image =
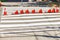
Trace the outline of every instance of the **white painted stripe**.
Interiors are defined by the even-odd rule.
[[[46,17],[58,17],[56,16],[27,16],[25,17],[3,17],[0,19],[9,19],[20,18],[35,18]]]
[[[56,20],[60,20],[60,18],[55,18],[51,19],[42,19],[30,20],[13,20],[9,21],[11,20],[6,21],[8,20],[2,21],[1,19],[1,22],[11,22],[9,23],[14,22],[30,22],[41,21],[49,21]]]
[[[7,24],[9,25],[5,24],[1,24],[0,27],[11,27],[14,26],[12,27],[21,26],[30,26],[41,25],[51,25],[49,24],[54,25],[60,24],[60,22],[56,22],[48,23],[50,22],[46,23],[37,23],[25,24]]]

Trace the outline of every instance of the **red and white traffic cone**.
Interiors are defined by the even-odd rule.
[[[29,14],[29,10],[28,9],[24,11],[26,12],[24,13]]]
[[[33,9],[32,12],[33,15],[35,13],[35,9]]]
[[[59,13],[59,9],[56,9],[55,12],[58,13]]]
[[[51,9],[50,10],[49,8],[48,13],[51,13]]]
[[[17,15],[19,15],[17,14],[19,13],[17,9],[14,14]]]
[[[22,10],[20,10],[20,14],[24,14],[24,11]]]
[[[43,13],[42,8],[41,10],[40,8],[39,13]]]
[[[8,14],[6,13],[8,12],[4,11],[4,16]]]
[[[54,13],[55,13],[55,9],[52,9],[51,12]]]

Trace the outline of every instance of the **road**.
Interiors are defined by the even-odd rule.
[[[48,14],[29,14],[15,15],[11,15],[1,16],[0,30],[0,40],[60,40],[60,14],[58,13],[50,13],[52,14],[46,13]]]

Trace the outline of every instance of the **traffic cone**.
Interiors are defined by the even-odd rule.
[[[35,9],[31,11],[33,12],[32,13],[34,14],[35,13]]]
[[[50,10],[49,8],[48,13],[51,13],[51,9]]]
[[[4,11],[4,15],[7,15],[7,13],[8,12]]]
[[[51,12],[54,13],[55,13],[55,9],[52,9]]]
[[[59,13],[59,9],[56,9],[55,12],[58,13]]]
[[[40,8],[39,13],[43,13],[42,8],[41,10]]]
[[[16,16],[18,14],[18,10],[16,10],[15,12]]]
[[[22,10],[20,10],[20,14],[24,14],[24,11]]]
[[[27,14],[29,14],[29,10],[28,9],[24,12]]]

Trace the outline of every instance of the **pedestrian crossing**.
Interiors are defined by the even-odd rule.
[[[2,40],[5,39],[5,40],[10,40],[10,39],[13,40],[15,38],[15,40],[17,40],[18,39],[19,40],[20,39],[20,40],[24,40],[25,39],[25,40],[30,40],[31,39],[31,40],[44,40],[45,39],[45,40],[48,40],[49,39],[49,40],[57,40],[57,39],[60,40],[60,34],[59,33],[60,33],[60,14],[58,13],[58,14],[57,13],[51,13],[51,14],[41,14],[41,15],[39,14],[6,15],[6,16],[1,16],[1,24],[0,25],[2,25],[0,26],[0,36],[1,38],[0,39]],[[4,38],[2,39],[2,38]],[[28,39],[28,38],[30,38]],[[22,38],[23,38],[23,39]],[[32,38],[32,39],[31,38]]]

